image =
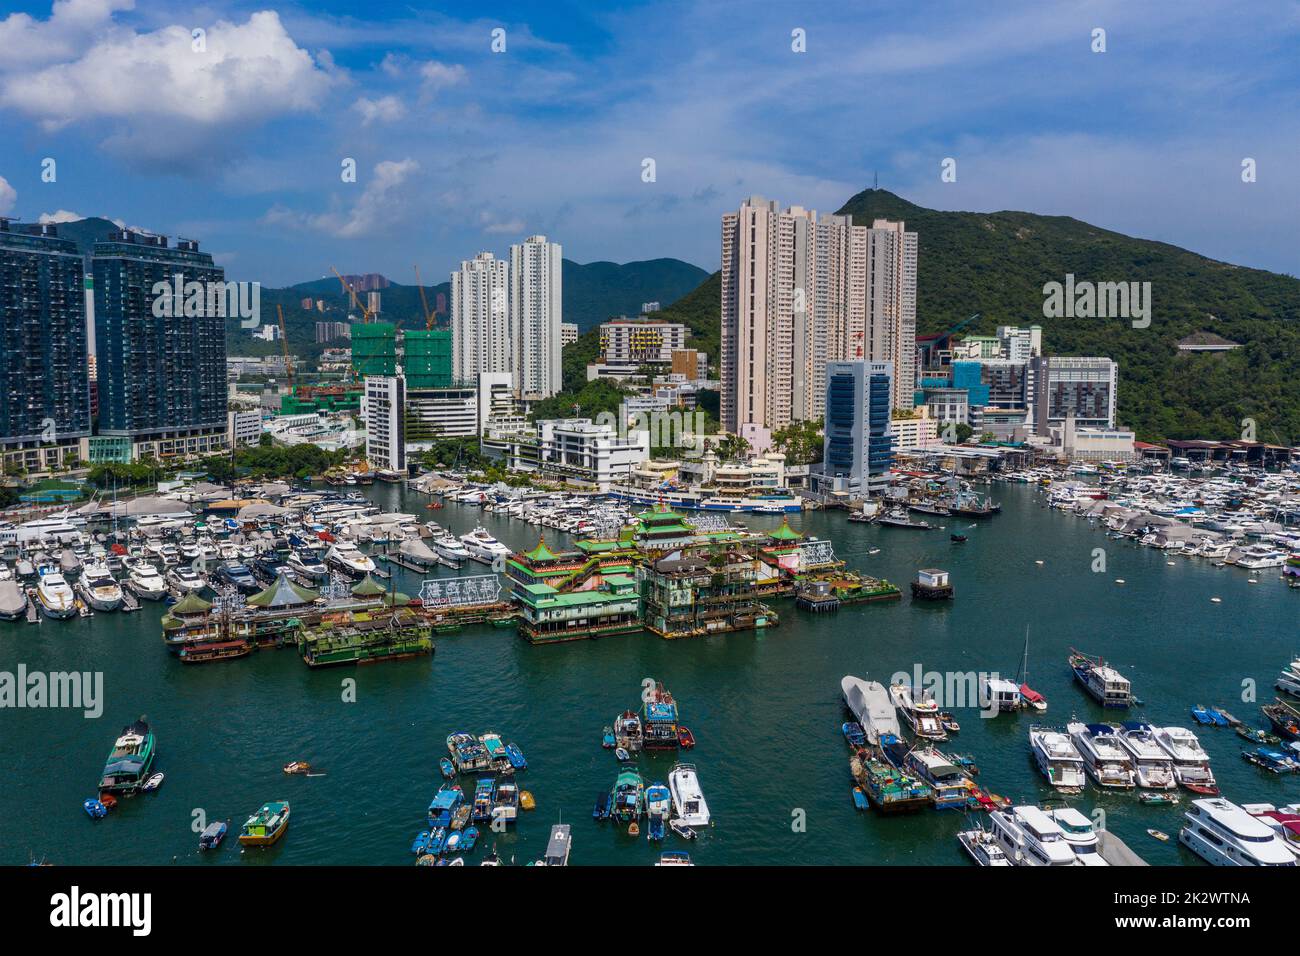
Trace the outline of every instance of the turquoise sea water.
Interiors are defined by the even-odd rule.
[[[1042,497],[1028,487],[998,486],[1003,514],[975,525],[946,518],[947,530],[924,533],[847,524],[842,514],[810,513],[791,522],[801,530],[830,539],[848,565],[905,585],[920,567],[950,569],[958,595],[952,603],[867,605],[815,616],[776,601],[782,623],[772,630],[669,642],[646,634],[533,648],[511,631],[482,626],[439,638],[433,659],[311,672],[291,650],[259,652],[243,660],[189,668],[166,653],[159,635],[160,605],[82,620],[0,624],[0,670],[103,671],[105,715],[90,721],[76,711],[1,710],[0,863],[26,863],[32,855],[55,863],[228,865],[341,864],[410,865],[409,848],[440,781],[437,765],[452,730],[495,731],[522,748],[530,764],[519,785],[535,794],[538,806],[505,835],[484,834],[469,863],[496,844],[503,857],[524,863],[541,855],[552,822],[573,823],[573,864],[649,864],[661,849],[688,849],[698,864],[965,864],[955,835],[967,821],[956,810],[887,819],[852,809],[839,681],[847,672],[887,682],[896,671],[998,671],[1014,677],[1030,626],[1030,683],[1049,699],[1049,712],[980,719],[974,709],[956,712],[963,728],[948,746],[977,758],[982,786],[1021,802],[1050,795],[1028,752],[1030,723],[1109,719],[1072,681],[1065,658],[1070,646],[1105,656],[1129,677],[1145,705],[1132,714],[1158,725],[1191,726],[1190,705],[1217,704],[1262,727],[1257,703],[1242,702],[1243,680],[1256,680],[1261,703],[1272,699],[1271,679],[1297,649],[1299,592],[1285,590],[1274,571],[1220,569],[1108,539],[1086,522],[1042,507]],[[601,729],[626,707],[638,708],[641,680],[660,678],[677,698],[698,747],[683,758],[694,763],[717,824],[692,845],[671,837],[661,848],[591,819],[592,801],[615,780],[617,762],[600,745]],[[104,821],[91,822],[82,810],[119,728],[145,713],[158,737],[162,790],[127,800]],[[1182,810],[1142,807],[1132,794],[1102,794],[1091,786],[1072,801],[1084,811],[1105,808],[1107,825],[1152,863],[1202,865],[1174,842],[1160,844],[1144,833],[1151,826],[1175,835]],[[1241,760],[1244,742],[1228,729],[1196,728],[1226,797],[1239,802],[1300,802],[1300,780],[1266,774]],[[240,852],[233,831],[261,802],[290,799],[294,811],[287,837],[271,850]],[[459,534],[481,523],[513,547],[536,544],[537,527],[451,504],[433,516]],[[199,856],[191,824],[197,812],[232,823],[232,834],[220,852]],[[379,485],[370,492],[388,508],[423,513],[424,497]],[[646,782],[666,781],[674,756],[642,756]],[[279,768],[297,758],[328,771],[322,778],[286,777]],[[416,594],[418,576],[398,570],[400,589]],[[1095,548],[1106,548],[1107,571],[1094,574]],[[343,702],[344,680],[356,679],[356,702]],[[754,516],[744,523],[767,528],[781,519]],[[953,530],[970,536],[966,544],[949,543]]]

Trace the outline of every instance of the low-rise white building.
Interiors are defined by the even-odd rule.
[[[484,455],[502,460],[510,470],[529,472],[591,490],[608,491],[612,484],[625,482],[636,466],[649,459],[649,432],[633,431],[622,437],[612,425],[576,418],[538,421],[533,425],[512,424],[490,424],[480,444]]]
[[[260,411],[231,409],[228,413],[228,442],[231,447],[236,447],[240,445],[255,445],[259,443],[262,432],[262,416]]]

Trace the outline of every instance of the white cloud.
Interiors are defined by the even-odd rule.
[[[59,0],[53,4],[50,18],[42,21],[23,13],[14,13],[0,21],[0,49],[5,50],[0,69],[16,69],[28,64],[43,63],[75,56],[94,33],[101,30],[116,11],[133,9],[135,0]]]
[[[465,80],[467,74],[464,68],[458,64],[446,64],[434,61],[428,61],[420,66],[419,71],[422,87],[427,93],[435,93],[445,88],[459,84]]]
[[[275,11],[254,12],[242,25],[221,20],[206,29],[206,50],[194,51],[189,27],[175,25],[140,33],[104,22],[81,53],[39,69],[11,71],[0,65],[0,105],[7,105],[40,121],[47,130],[90,119],[176,121],[208,127],[263,121],[283,113],[314,110],[336,77],[322,67],[288,35]],[[20,35],[61,23],[61,8],[57,3],[51,19],[43,24],[14,23],[14,16],[0,23],[0,27]],[[113,0],[69,0],[88,17],[96,10],[103,14],[114,7]],[[159,139],[175,136],[175,130],[150,130]]]
[[[280,204],[273,206],[262,218],[264,224],[308,229],[325,233],[336,238],[358,238],[383,232],[382,226],[404,220],[412,205],[400,189],[419,168],[419,163],[410,157],[399,160],[387,160],[377,163],[361,194],[350,209],[313,214],[299,213]]]
[[[63,209],[59,209],[52,213],[42,213],[37,220],[40,224],[75,222],[88,217],[76,212]]]
[[[4,177],[0,176],[0,215],[6,215],[13,209],[17,199],[17,192],[8,182]]]
[[[362,96],[354,103],[352,108],[360,114],[363,126],[368,126],[375,122],[391,122],[399,119],[405,115],[406,111],[405,107],[399,98],[392,95],[388,95],[373,100]]]

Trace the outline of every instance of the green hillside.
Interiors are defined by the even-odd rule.
[[[620,315],[637,316],[643,303],[657,301],[664,305],[677,300],[697,287],[709,274],[702,269],[677,259],[662,258],[652,260],[620,264],[604,261],[581,264],[563,259],[562,280],[564,320],[576,324],[584,332],[610,317]]]
[[[988,334],[999,324],[1042,325],[1045,351],[1061,354],[1106,355],[1120,363],[1119,418],[1143,438],[1239,438],[1244,417],[1256,420],[1258,440],[1287,443],[1300,438],[1300,281],[1292,277],[1215,261],[1169,244],[1128,237],[1074,219],[1007,211],[991,213],[947,212],[925,209],[884,190],[867,190],[851,198],[840,211],[867,225],[875,218],[903,219],[919,235],[918,332],[941,332],[977,312],[984,317],[963,332]],[[1043,284],[1064,281],[1068,272],[1079,280],[1151,283],[1152,313],[1150,328],[1135,329],[1127,319],[1043,318]],[[1245,346],[1230,353],[1190,354],[1177,352],[1177,341],[1196,331],[1210,331]]]

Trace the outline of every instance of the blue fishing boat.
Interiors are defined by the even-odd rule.
[[[505,748],[506,755],[511,765],[514,769],[521,770],[527,769],[527,762],[519,747],[513,743],[508,743]]]
[[[445,828],[450,827],[456,811],[464,800],[464,794],[459,786],[444,786],[437,793],[431,802],[428,811],[428,823],[431,828]]]
[[[418,856],[427,853],[432,831],[426,830],[420,832],[411,845],[411,853]]]
[[[91,798],[83,801],[83,810],[93,819],[101,819],[107,815],[107,808],[97,799]]]
[[[852,790],[852,798],[856,810],[861,811],[866,811],[869,807],[869,802],[865,793],[860,786],[854,786]]]
[[[662,841],[665,836],[668,818],[671,810],[671,793],[668,787],[661,783],[654,783],[646,790],[645,797],[648,822],[647,833],[647,838],[652,841]]]
[[[438,827],[430,833],[426,849],[427,854],[437,855],[442,853],[445,847],[448,831],[444,828]]]
[[[855,749],[859,749],[866,746],[866,737],[863,727],[858,722],[853,721],[842,724],[842,732],[849,745]]]
[[[471,826],[464,830],[460,843],[460,848],[462,852],[470,852],[474,847],[479,835],[479,831],[477,827]]]
[[[440,772],[445,779],[453,779],[455,776],[455,769],[451,759],[444,757],[439,759]]]
[[[603,730],[602,747],[606,749],[612,749],[616,746],[616,742],[614,732],[612,726],[606,726]]]
[[[1220,711],[1217,707],[1208,707],[1206,712],[1215,726],[1230,726],[1231,722],[1225,712]]]
[[[1204,706],[1198,704],[1190,709],[1190,713],[1192,717],[1198,724],[1207,725],[1211,725],[1215,723],[1214,718]]]
[[[480,777],[476,783],[471,814],[473,820],[478,821],[488,820],[491,816],[492,811],[494,786],[495,782],[493,777]]]
[[[1242,752],[1243,758],[1256,766],[1276,774],[1293,773],[1300,771],[1300,763],[1296,759],[1270,747],[1260,747],[1255,749]]]
[[[602,821],[608,819],[610,815],[611,797],[608,792],[602,792],[597,795],[592,814],[594,820]]]
[[[227,823],[218,821],[210,824],[200,833],[199,848],[202,851],[212,850],[218,848],[227,833],[228,827]]]
[[[444,847],[444,852],[449,853],[453,853],[460,852],[463,848],[463,837],[464,831],[452,831],[447,838]]]

